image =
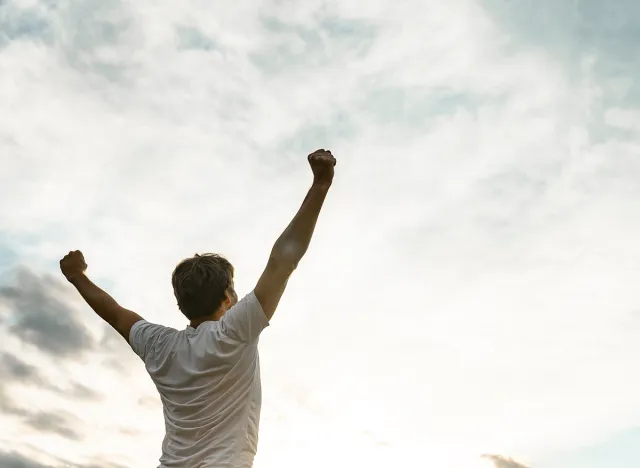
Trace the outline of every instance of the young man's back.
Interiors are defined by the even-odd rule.
[[[130,340],[132,348],[144,362],[147,370],[158,390],[163,404],[166,433],[162,446],[161,468],[179,467],[210,468],[251,468],[257,448],[261,401],[260,367],[257,344],[260,332],[269,325],[267,318],[254,294],[250,293],[229,310],[219,321],[205,321],[196,328],[190,326],[181,331],[143,321],[137,321],[131,329]]]

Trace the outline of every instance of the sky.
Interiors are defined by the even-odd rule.
[[[164,431],[160,401],[142,363],[119,335],[101,322],[60,274],[57,262],[70,250],[83,250],[91,279],[147,320],[182,329],[187,325],[174,300],[169,277],[177,262],[198,252],[222,252],[236,267],[236,287],[242,296],[254,287],[272,245],[297,210],[312,180],[305,156],[319,148],[330,149],[338,161],[335,179],[310,248],[291,280],[278,312],[261,339],[263,407],[256,468],[421,466],[432,468],[630,468],[640,466],[640,299],[640,88],[634,78],[640,75],[640,4],[632,0],[525,0],[233,1],[0,0],[0,453],[3,468],[82,467],[115,468],[157,466]]]

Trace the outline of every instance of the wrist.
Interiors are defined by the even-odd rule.
[[[332,181],[324,181],[314,180],[312,185],[312,189],[315,189],[319,191],[328,191],[332,184]]]
[[[75,286],[76,285],[86,277],[84,273],[78,273],[76,274],[70,275],[66,277],[69,282],[70,283]]]

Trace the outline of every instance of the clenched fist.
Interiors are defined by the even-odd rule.
[[[328,188],[332,183],[334,175],[334,168],[336,164],[336,160],[329,150],[320,149],[307,156],[314,176],[314,185]]]
[[[62,272],[67,279],[70,282],[74,279],[84,274],[87,268],[87,264],[81,251],[77,250],[68,253],[60,262],[60,267]]]

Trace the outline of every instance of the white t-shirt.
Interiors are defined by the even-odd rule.
[[[261,401],[261,390],[258,345],[259,334],[270,324],[255,294],[251,292],[230,309],[219,321],[204,322],[195,329],[189,326],[181,331],[142,320],[134,324],[130,332],[130,343],[132,348],[144,362],[147,370],[160,394],[163,406],[166,434],[163,442],[159,468],[251,468],[257,448]]]

